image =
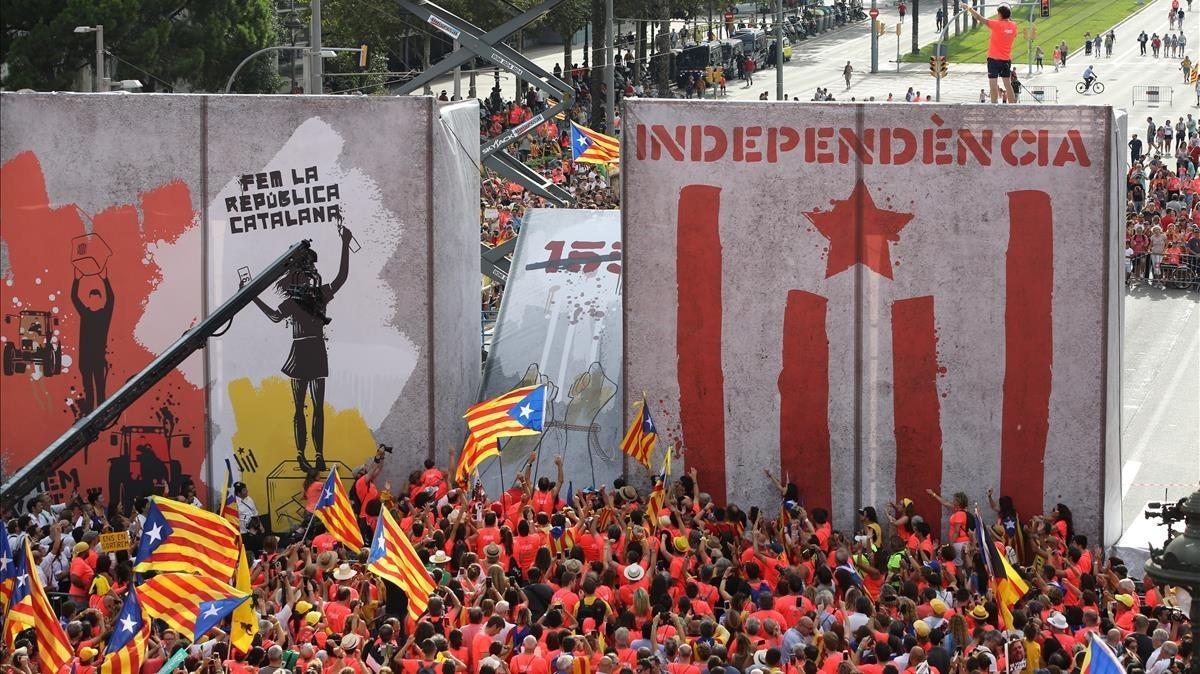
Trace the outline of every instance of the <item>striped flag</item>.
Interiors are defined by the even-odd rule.
[[[232,477],[232,471],[230,463],[226,458],[227,475],[224,487],[223,487],[218,514],[226,519],[236,527],[240,527],[237,503]]]
[[[314,513],[320,520],[331,535],[342,544],[356,551],[363,547],[362,534],[345,489],[338,477],[336,466],[329,473],[319,499],[315,506]]]
[[[592,163],[605,165],[620,162],[619,140],[615,137],[600,133],[572,122],[571,126],[572,160],[579,163]]]
[[[239,532],[227,520],[218,515],[193,506],[170,499],[154,496],[148,510],[137,552],[137,563],[134,570],[140,573],[150,571],[196,573],[227,581],[232,577],[237,561]]]
[[[976,532],[980,553],[983,557],[990,587],[993,592],[998,608],[999,628],[1006,629],[1012,628],[1012,608],[1029,590],[1029,586],[1010,564],[1006,555],[1002,554],[992,537],[988,527],[975,512]]]
[[[106,656],[100,666],[100,674],[139,674],[146,658],[147,642],[150,632],[150,623],[145,619],[136,587],[131,587],[113,626],[113,631],[106,649]]]
[[[73,652],[68,639],[48,600],[36,570],[31,567],[32,555],[27,537],[12,563],[15,567],[10,606],[6,617],[5,642],[10,650],[18,634],[27,629],[34,628],[37,644],[39,668],[41,672],[56,672],[72,660]]]
[[[657,438],[657,430],[643,395],[639,409],[621,442],[621,450],[650,470],[651,464],[651,457],[656,446]]]
[[[12,593],[17,573],[13,553],[9,543],[8,533],[4,521],[0,518],[0,610],[7,606]]]
[[[219,624],[239,606],[249,598],[249,593],[239,591],[224,582],[200,575],[181,573],[159,573],[138,587],[141,602],[148,616],[162,620],[190,640],[194,640]]]
[[[529,435],[542,433],[545,401],[545,386],[525,386],[513,390],[492,399],[481,402],[468,409],[464,417],[467,421],[469,434],[457,467],[455,477],[460,484],[466,484],[468,476],[475,471],[481,462],[489,456],[498,456],[500,452],[498,440],[502,437]]]
[[[382,509],[376,528],[367,565],[369,571],[391,582],[403,590],[408,598],[408,615],[414,621],[418,620],[428,607],[428,599],[435,588],[435,584],[417,554],[411,542],[395,521],[387,509]]]
[[[658,526],[659,513],[666,505],[665,486],[671,470],[671,454],[673,448],[669,447],[664,454],[661,471],[654,479],[654,485],[648,500],[646,511],[649,527],[653,529]]]

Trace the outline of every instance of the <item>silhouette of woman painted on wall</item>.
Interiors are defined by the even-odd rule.
[[[312,439],[315,452],[315,467],[317,471],[325,472],[323,407],[328,364],[324,328],[329,321],[324,310],[348,278],[350,247],[353,236],[348,228],[338,225],[341,241],[340,263],[336,277],[328,284],[323,284],[315,266],[317,255],[311,252],[311,265],[295,267],[276,283],[276,289],[285,298],[277,308],[272,308],[256,297],[253,301],[270,320],[277,323],[286,319],[292,329],[291,350],[281,371],[290,378],[294,407],[293,421],[298,463],[305,473],[314,467],[306,459],[307,433],[304,415],[306,391],[312,406]]]

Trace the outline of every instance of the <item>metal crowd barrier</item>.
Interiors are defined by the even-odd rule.
[[[1127,257],[1125,264],[1126,286],[1130,288],[1146,286],[1164,289],[1182,289],[1194,292],[1200,291],[1200,256],[1187,254],[1175,256],[1167,254],[1161,255],[1153,255],[1148,252]]]
[[[1018,96],[1018,102],[1053,103],[1058,103],[1058,87],[1046,85],[1024,85]]]
[[[1144,103],[1151,106],[1156,106],[1161,104],[1172,105],[1172,87],[1169,85],[1145,85],[1145,86],[1133,86],[1132,104]]]

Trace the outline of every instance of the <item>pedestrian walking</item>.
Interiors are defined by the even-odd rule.
[[[1059,65],[1061,54],[1060,48],[1057,45],[1054,49],[1052,56],[1052,64],[1053,62],[1055,72],[1059,72]]]
[[[1149,37],[1144,30],[1139,35],[1137,39],[1140,47],[1140,55],[1144,57],[1147,53],[1147,44],[1149,41]]]
[[[1106,52],[1106,57],[1111,59],[1114,45],[1115,45],[1115,32],[1111,30],[1106,34],[1104,43]]]
[[[1038,72],[1040,72],[1043,70],[1043,66],[1044,52],[1043,47],[1039,45],[1036,49],[1035,55],[1036,65]]]
[[[845,66],[843,70],[843,76],[846,83],[846,89],[848,90],[851,85],[851,77],[853,72],[853,68],[850,62],[851,61],[847,61]]]
[[[1152,52],[1154,58],[1158,58],[1160,53],[1161,45],[1161,38],[1155,32],[1151,37],[1151,41],[1150,41]]]
[[[1064,39],[1060,43],[1060,51],[1061,61],[1060,66],[1064,68],[1066,67],[1069,50],[1068,44]]]
[[[1101,48],[1102,38],[1101,34],[1097,34],[1093,40],[1093,45],[1094,51],[1097,57],[1099,57]]]
[[[945,18],[945,14],[940,7],[936,12],[936,30],[940,32],[944,26]]]
[[[905,2],[901,1],[898,5],[898,11],[900,19],[900,23],[903,23],[905,16],[907,12],[907,6]]]

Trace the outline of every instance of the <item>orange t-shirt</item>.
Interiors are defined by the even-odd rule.
[[[1005,61],[1012,61],[1012,46],[1017,36],[1017,27],[1014,21],[998,19],[989,19],[986,23],[990,31],[989,43],[987,57],[993,59]]]

